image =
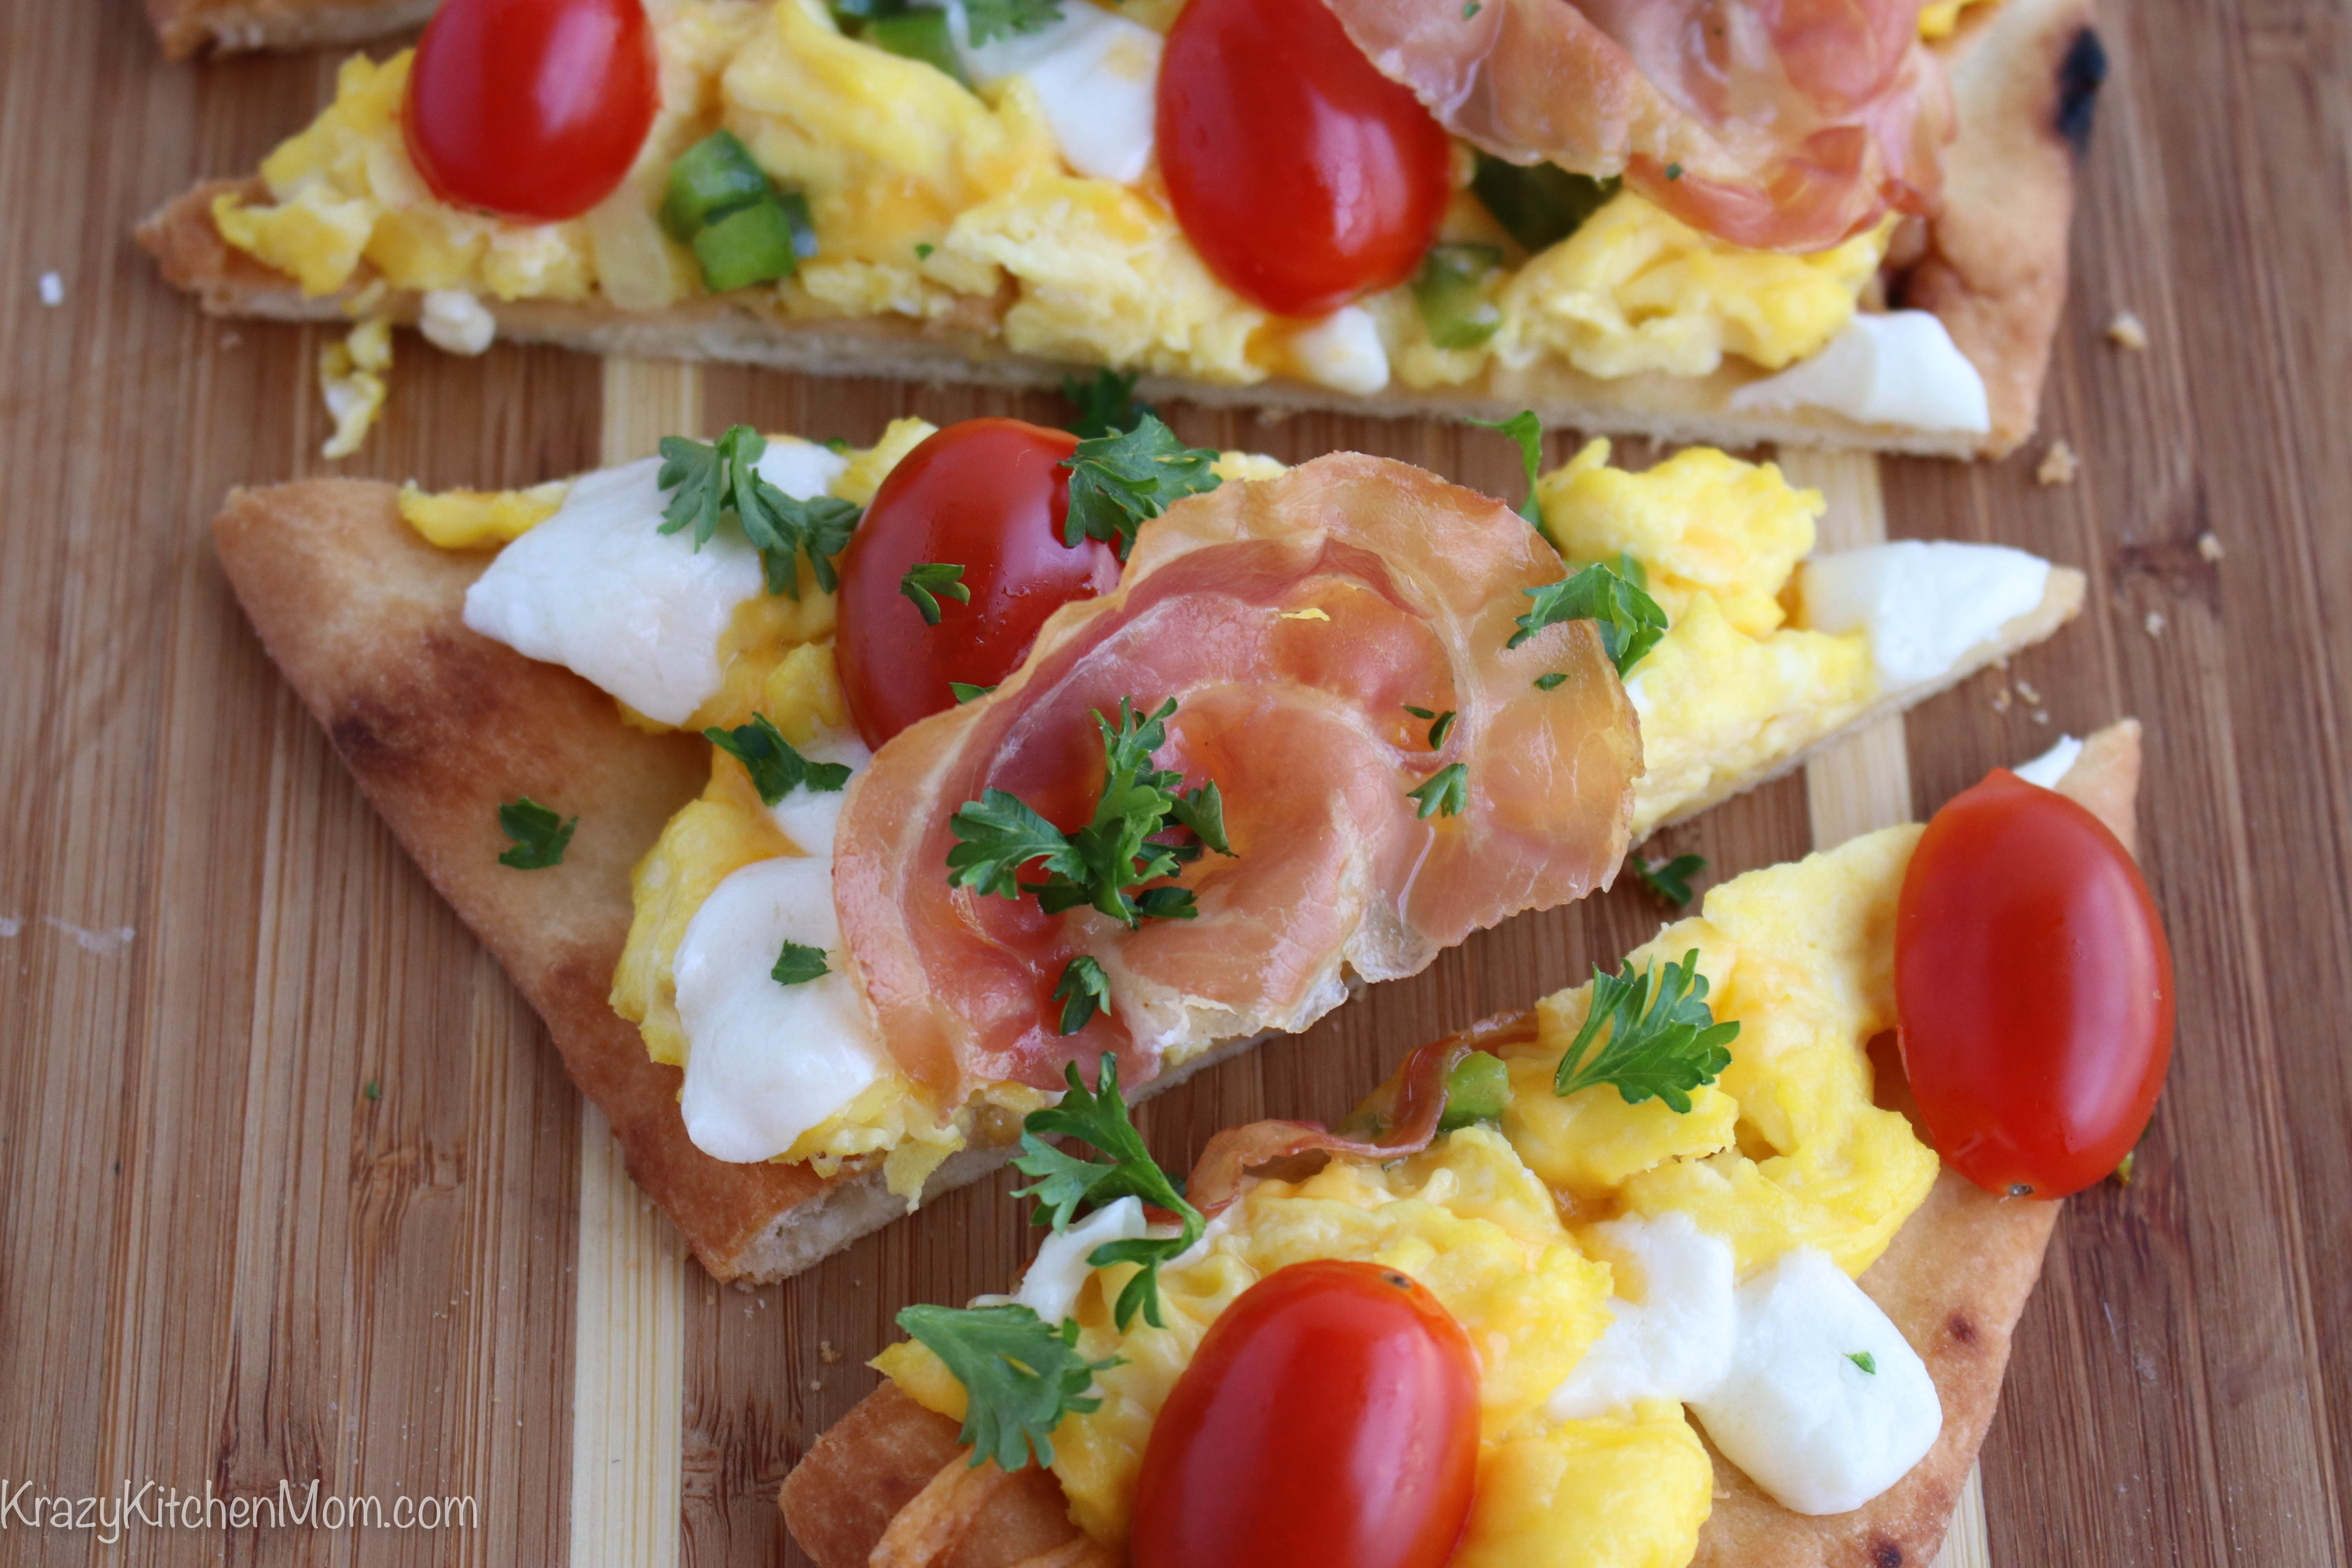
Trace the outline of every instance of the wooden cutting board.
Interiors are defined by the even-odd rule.
[[[1050,398],[631,366],[506,348],[461,363],[403,342],[390,418],[356,459],[322,463],[313,331],[208,322],[158,284],[125,237],[137,216],[197,175],[246,168],[327,96],[329,58],[162,66],[129,0],[0,6],[0,1490],[79,1499],[148,1483],[190,1494],[471,1498],[467,1529],[131,1529],[124,1547],[0,1517],[0,1562],[788,1563],[772,1499],[802,1447],[865,1393],[897,1307],[1000,1287],[1028,1239],[1003,1180],[950,1195],[787,1285],[739,1293],[701,1276],[618,1171],[529,1013],[378,825],[242,624],[204,531],[226,487],[334,470],[443,484],[523,484],[586,468],[678,422],[872,438],[892,415],[1057,414]],[[1918,710],[1901,729],[1667,836],[1727,876],[1945,799],[1991,766],[2129,712],[2148,722],[2145,856],[2180,963],[2181,1031],[2171,1084],[2131,1188],[2102,1187],[2069,1205],[1982,1465],[1989,1561],[1998,1565],[2343,1563],[2352,1487],[2352,786],[2346,752],[2352,638],[2329,636],[2352,592],[2352,315],[2340,305],[2352,218],[2352,96],[2338,8],[2147,0],[2107,19],[2115,64],[2074,247],[2077,275],[2043,420],[2082,459],[2071,486],[2035,484],[2041,446],[1999,466],[1803,462],[1861,528],[1878,492],[1892,533],[2014,542],[2090,572],[2092,605],[2059,639]],[[1485,934],[1430,970],[1153,1103],[1141,1119],[1162,1158],[1185,1163],[1213,1128],[1262,1114],[1336,1115],[1413,1044],[1568,983],[1646,937],[1664,911],[1632,888]],[[1296,458],[1355,446],[1515,494],[1515,460],[1499,438],[1437,425],[1305,416],[1278,425],[1174,408],[1187,438]],[[2102,330],[2124,308],[2147,323],[2147,351],[2118,349]]]

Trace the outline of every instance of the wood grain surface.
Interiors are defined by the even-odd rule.
[[[897,1307],[1001,1287],[1024,1257],[1025,1223],[1002,1179],[951,1194],[787,1285],[739,1293],[695,1271],[612,1163],[530,1014],[378,825],[236,613],[205,531],[226,487],[336,470],[443,484],[525,484],[592,466],[611,446],[604,374],[590,361],[502,347],[466,363],[402,342],[389,418],[356,459],[323,464],[313,331],[210,322],[157,283],[126,237],[135,217],[197,176],[246,168],[326,98],[334,62],[321,56],[165,67],[131,0],[10,0],[0,19],[0,1563],[787,1563],[773,1491],[806,1442],[863,1394]],[[2180,965],[2180,1033],[2171,1081],[2131,1187],[2102,1186],[2068,1205],[1981,1466],[1990,1561],[1998,1565],[2343,1563],[2352,1476],[2352,801],[2343,704],[2351,689],[2352,325],[2341,279],[2352,231],[2352,76],[2344,7],[2308,0],[2138,0],[2105,18],[2115,68],[2091,156],[2043,431],[2081,455],[2072,486],[2034,483],[2042,444],[1992,468],[1894,461],[1840,481],[1879,488],[1893,532],[2018,543],[2090,573],[2091,609],[2055,642],[1922,709],[1869,753],[1758,792],[1668,836],[1726,875],[1801,854],[1891,776],[1923,813],[2000,763],[2128,712],[2148,722],[2143,852]],[[1663,911],[1631,888],[1484,934],[1432,968],[1152,1104],[1140,1120],[1163,1159],[1186,1162],[1215,1127],[1265,1114],[1333,1116],[1413,1044],[1571,981],[1648,935]],[[245,1499],[322,1495],[472,1500],[463,1528],[27,1528],[6,1500],[156,1489]],[[731,421],[870,441],[892,414],[1057,413],[1049,399],[711,371],[672,388],[711,430]],[[1436,426],[1307,416],[1279,425],[1173,408],[1188,438],[1296,457],[1355,446],[1513,494],[1515,460],[1497,437]],[[2147,324],[2145,353],[2115,347],[2103,328],[2126,308]]]

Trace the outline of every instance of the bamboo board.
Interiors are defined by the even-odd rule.
[[[389,420],[359,458],[327,466],[311,371],[320,332],[205,322],[158,285],[124,237],[133,218],[196,175],[247,166],[326,94],[332,61],[305,58],[165,68],[127,0],[26,4],[0,13],[0,1478],[69,1498],[143,1483],[248,1499],[317,1481],[330,1493],[474,1498],[473,1527],[440,1532],[279,1528],[0,1532],[0,1562],[786,1563],[772,1498],[800,1448],[862,1394],[897,1306],[1001,1286],[1029,1243],[1002,1182],[955,1194],[782,1288],[721,1291],[690,1266],[625,1184],[522,1005],[379,827],[241,624],[203,532],[226,486],[340,469],[438,485],[534,482],[636,448],[590,361],[504,348],[459,363],[404,343]],[[1666,836],[1726,875],[1800,854],[1895,806],[1929,810],[1990,766],[2127,712],[2149,721],[2146,855],[2183,976],[2175,1075],[2131,1190],[2103,1188],[2071,1205],[2026,1323],[1982,1468],[1985,1539],[1997,1568],[2096,1563],[2342,1563],[2352,1475],[2351,1061],[2339,1042],[2352,999],[2352,794],[2343,733],[2352,650],[2327,618],[2352,584],[2351,319],[2335,303],[2352,232],[2352,109],[2337,7],[2147,0],[2108,20],[2115,63],[2075,239],[2076,280],[2044,422],[2083,456],[2074,485],[2037,487],[2033,452],[1988,468],[1904,462],[1844,473],[1902,534],[2002,540],[2087,569],[2092,606],[2057,642],[1921,710],[1834,788],[1829,762]],[[1142,1121],[1164,1159],[1187,1162],[1215,1127],[1264,1114],[1333,1116],[1412,1045],[1565,984],[1647,936],[1663,911],[1631,889],[1485,934],[1431,970],[1151,1104]],[[1056,413],[1053,400],[712,371],[695,377],[703,430],[733,421],[870,440],[892,414]],[[1357,446],[1515,494],[1515,460],[1496,437],[1434,426],[1305,416],[1280,425],[1174,408],[1187,438],[1295,457]],[[2146,320],[2153,347],[2123,353],[2100,331],[2124,307]]]

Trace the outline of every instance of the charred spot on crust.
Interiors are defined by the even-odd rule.
[[[1870,1563],[1873,1568],[1902,1568],[1906,1559],[1900,1544],[1884,1536],[1878,1536],[1873,1541],[1870,1550]]]
[[[1954,1311],[1948,1320],[1948,1330],[1954,1340],[1963,1344],[1972,1345],[1977,1342],[1978,1331],[1971,1319],[1964,1311]]]
[[[2076,33],[2060,63],[2056,73],[2057,102],[2054,121],[2055,130],[2069,142],[2077,155],[2086,153],[2093,130],[2097,93],[2108,75],[2108,58],[2095,30],[2086,26]]]

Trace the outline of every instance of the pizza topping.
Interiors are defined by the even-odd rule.
[[[786,492],[761,467],[770,443],[750,426],[734,426],[715,444],[677,437],[664,437],[658,445],[663,462],[656,483],[671,496],[659,531],[673,534],[691,524],[696,549],[709,542],[723,521],[732,521],[761,555],[768,593],[799,598],[799,559],[805,554],[821,590],[831,594],[839,586],[834,560],[846,549],[860,515],[855,504],[820,492],[803,498]]]
[[[1117,527],[1105,514],[1122,515],[1105,491],[1144,504],[1107,468],[1081,481],[1065,463],[1085,445],[1068,434],[1011,419],[989,418],[954,424],[929,437],[888,471],[842,561],[836,652],[851,711],[867,743],[877,748],[918,720],[958,706],[957,689],[996,686],[1016,668],[1047,617],[1064,604],[1106,592],[1118,579]],[[1138,489],[1159,479],[1143,458],[1118,468]],[[945,589],[969,611],[940,616],[938,595]],[[951,584],[931,582],[947,567],[961,568]]]
[[[547,868],[561,864],[580,818],[562,819],[557,812],[526,796],[500,805],[498,811],[499,826],[514,844],[497,857],[500,864],[522,870]]]
[[[1932,212],[1940,188],[1939,152],[1956,127],[1948,88],[1937,61],[1919,44],[1915,0],[1867,0],[1837,8],[1789,6],[1764,0],[1498,0],[1469,11],[1399,0],[1336,0],[1331,7],[1363,54],[1420,98],[1453,132],[1514,163],[1549,163],[1590,177],[1622,176],[1627,184],[1690,225],[1743,246],[1779,250],[1820,250],[1873,226],[1886,210]]]
[[[1443,131],[1410,93],[1388,81],[1353,47],[1322,0],[1191,0],[1171,30],[1159,81],[1157,136],[1160,166],[1177,221],[1210,271],[1244,299],[1279,316],[1319,318],[1368,291],[1399,284],[1412,275],[1437,232],[1451,190],[1451,147]]]
[[[1622,678],[1663,637],[1669,626],[1664,611],[1637,582],[1638,565],[1595,563],[1560,580],[1524,591],[1534,602],[1534,607],[1517,620],[1518,629],[1507,646],[1514,647],[1562,622],[1591,621],[1598,626],[1605,651]]]
[[[2161,921],[2130,853],[2095,816],[2068,797],[1999,769],[1940,809],[1926,829],[1905,879],[1897,916],[1895,979],[1903,1056],[1922,1117],[1945,1161],[1989,1191],[2060,1197],[2085,1188],[2114,1171],[2147,1126],[2170,1057],[2175,1009],[2171,960]]]
[[[952,1103],[980,1080],[1056,1085],[1064,1064],[1117,1051],[1130,1079],[1156,1071],[1160,1054],[1272,1027],[1301,1028],[1344,995],[1343,965],[1370,980],[1412,973],[1480,924],[1580,896],[1618,861],[1638,740],[1591,627],[1555,626],[1522,649],[1508,647],[1515,600],[1558,567],[1549,545],[1494,503],[1391,462],[1345,456],[1186,501],[1142,531],[1118,592],[1066,606],[1045,626],[1028,658],[988,700],[942,711],[880,753],[844,816],[837,893],[844,924],[887,1039],[910,1075]],[[1103,809],[1111,769],[1164,802],[1169,776],[1214,778],[1232,858],[1155,856],[1118,817],[1074,830]],[[1151,756],[1127,755],[1103,719],[1140,690],[1177,699]],[[1115,1002],[1066,1037],[1053,991],[1079,955],[1099,963]],[[1406,789],[1458,763],[1467,773],[1455,816],[1423,822]],[[1435,754],[1401,715],[1404,701],[1459,715]],[[1051,902],[1003,898],[1025,860],[1046,860]],[[1181,883],[1135,896],[1124,889],[1148,860],[1158,877],[1181,868]],[[1182,894],[1195,918],[1130,923]],[[1574,688],[1540,694],[1530,682],[1549,668],[1572,673]],[[1114,852],[1088,857],[1076,841],[1094,831]]]
[[[748,723],[732,729],[707,728],[704,737],[743,765],[764,805],[774,808],[795,789],[805,788],[813,793],[839,792],[845,788],[853,773],[847,763],[813,762],[797,751],[764,714],[755,713]]]
[[[1562,1097],[1603,1084],[1613,1085],[1625,1104],[1637,1105],[1654,1096],[1683,1115],[1691,1110],[1690,1090],[1713,1082],[1732,1059],[1728,1046],[1741,1032],[1738,1021],[1716,1022],[1706,1002],[1709,982],[1698,971],[1696,949],[1680,961],[1637,973],[1630,963],[1618,976],[1594,967],[1591,999],[1585,1021],[1563,1054],[1554,1075],[1553,1092]],[[1605,1044],[1593,1043],[1605,1021],[1610,1030]]]
[[[1075,549],[1084,538],[1112,544],[1121,561],[1128,558],[1141,523],[1160,515],[1178,499],[1215,489],[1220,480],[1213,467],[1218,455],[1211,449],[1186,447],[1152,412],[1145,410],[1131,426],[1081,440],[1062,465],[1070,470],[1068,510],[1064,527],[1066,543]]]
[[[1835,634],[1861,631],[1868,637],[1872,664],[1884,689],[1935,680],[1997,636],[2005,625],[2042,605],[2053,569],[2047,561],[2011,547],[1948,542],[1899,541],[1809,559],[1797,569],[1806,622],[1812,629]]]
[[[737,136],[722,128],[691,147],[672,164],[659,216],[664,230],[694,252],[708,289],[721,292],[793,276],[801,259],[816,254],[817,241],[805,199],[798,192],[778,192]]]
[[[1427,1289],[1396,1269],[1360,1260],[1318,1259],[1281,1268],[1250,1287],[1215,1320],[1158,1414],[1137,1485],[1130,1552],[1137,1568],[1440,1568],[1451,1558],[1470,1512],[1479,1467],[1479,1361],[1463,1327]]]
[[[1006,1304],[957,1310],[928,1305],[910,1306],[898,1313],[898,1325],[940,1358],[966,1392],[967,1408],[958,1441],[971,1447],[971,1466],[992,1460],[1007,1473],[1024,1468],[1034,1455],[1041,1467],[1055,1463],[1051,1433],[1068,1411],[1089,1412],[1100,1406],[1100,1397],[1087,1394],[1097,1373],[1113,1363],[1089,1361],[1076,1349],[1079,1327],[1074,1319],[1051,1326],[1028,1306]]]
[[[535,223],[578,217],[609,195],[626,174],[654,122],[659,94],[653,32],[640,0],[446,0],[417,45],[402,118],[409,154],[433,193],[449,204]]]
[[[1059,1103],[1033,1112],[1025,1119],[1017,1169],[1038,1180],[1014,1194],[1038,1199],[1037,1223],[1049,1224],[1056,1234],[1070,1232],[1080,1205],[1098,1210],[1126,1203],[1147,1205],[1177,1219],[1176,1233],[1153,1237],[1139,1230],[1108,1238],[1084,1255],[1089,1268],[1124,1263],[1139,1266],[1120,1291],[1114,1308],[1114,1322],[1123,1332],[1139,1314],[1153,1327],[1165,1326],[1160,1301],[1160,1264],[1185,1253],[1202,1236],[1206,1220],[1151,1156],[1131,1123],[1119,1092],[1116,1058],[1107,1054],[1099,1060],[1097,1089],[1087,1090],[1075,1062],[1066,1067],[1066,1090]],[[1071,1136],[1109,1158],[1083,1161],[1042,1141],[1047,1135]]]
[[[1924,310],[1853,314],[1822,349],[1775,374],[1735,390],[1727,403],[1734,411],[1774,411],[1805,407],[1827,409],[1861,423],[1979,434],[1990,429],[1989,393],[1979,372],[1957,346],[1941,319]]]

